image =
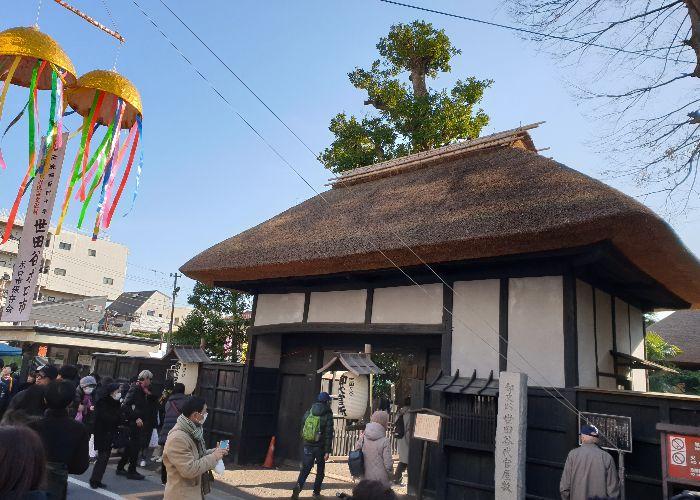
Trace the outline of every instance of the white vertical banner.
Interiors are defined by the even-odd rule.
[[[500,372],[499,380],[498,410],[495,449],[495,500],[524,500],[526,491],[525,484],[526,460],[527,402],[527,375],[513,372]]]
[[[68,139],[68,133],[64,133],[61,147],[52,151],[50,160],[46,172],[36,174],[33,183],[23,229],[19,244],[18,254],[13,267],[12,279],[8,287],[7,301],[2,310],[2,321],[9,322],[28,321],[30,314],[37,283],[41,270],[43,253],[49,232],[49,227],[59,182]],[[45,137],[42,141],[39,158],[44,158]]]

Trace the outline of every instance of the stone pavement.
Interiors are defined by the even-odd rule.
[[[298,475],[298,468],[287,466],[270,469],[254,466],[247,466],[243,468],[228,465],[225,473],[220,476],[215,474],[215,483],[213,492],[205,498],[209,500],[245,500],[262,498],[267,499],[288,499]],[[144,469],[139,467],[139,471],[147,477],[142,481],[133,481],[115,474],[117,458],[112,458],[102,481],[108,485],[107,489],[92,490],[88,483],[92,468],[92,464],[84,475],[69,477],[68,500],[96,500],[108,498],[118,500],[161,500],[163,496],[163,487],[160,481],[160,464],[153,464]],[[347,462],[327,462],[324,484],[322,493],[326,499],[335,498],[336,492],[350,493],[353,485],[352,480],[348,473]],[[301,498],[310,498],[312,485],[316,475],[312,472],[307,482],[306,489],[302,493]],[[405,496],[406,487],[396,487],[395,491],[403,498],[410,498]]]

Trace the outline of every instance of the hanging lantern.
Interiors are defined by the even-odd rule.
[[[337,402],[337,412],[334,413],[347,419],[360,419],[364,417],[367,408],[369,395],[369,378],[365,375],[355,375],[348,371],[344,372],[338,372],[339,376],[337,379],[337,392],[336,396]]]
[[[130,173],[142,131],[142,106],[139,92],[129,80],[114,71],[96,70],[85,74],[78,79],[76,85],[66,91],[67,102],[83,119],[81,139],[64,199],[56,233],[59,234],[67,211],[70,199],[76,184],[80,183],[76,198],[83,203],[78,223],[78,229],[82,227],[86,211],[95,193],[99,189],[100,193],[92,239],[96,239],[100,229],[109,227],[115,209],[120,199]],[[113,187],[129,148],[128,159],[120,182],[115,192]],[[94,133],[101,126],[106,126],[107,130],[97,145]],[[139,159],[134,200],[137,192],[141,168],[141,159]],[[128,134],[122,144],[121,137],[122,128],[128,130]]]
[[[76,80],[73,64],[63,50],[52,38],[33,27],[17,27],[0,32],[0,78],[3,82],[2,90],[0,94],[0,119],[9,88],[12,84],[29,88],[29,98],[25,108],[29,118],[29,159],[27,171],[20,186],[16,199],[11,209],[1,243],[5,243],[9,238],[21,199],[35,175],[44,171],[45,158],[36,159],[36,144],[39,133],[39,110],[37,96],[37,90],[51,90],[51,101],[46,138],[46,158],[50,158],[49,152],[56,146],[60,145],[62,129],[63,101],[63,87],[75,84]],[[0,166],[5,169],[5,165],[0,151]],[[17,121],[24,111],[13,122]]]

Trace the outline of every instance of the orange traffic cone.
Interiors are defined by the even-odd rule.
[[[274,468],[274,454],[276,438],[275,436],[272,436],[268,449],[265,460],[262,467],[269,468]]]

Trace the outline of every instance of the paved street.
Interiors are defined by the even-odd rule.
[[[88,483],[92,468],[92,464],[85,474],[78,476],[71,476],[69,480],[68,499],[73,500],[88,500],[104,498],[134,500],[159,500],[163,498],[163,487],[161,483],[159,469],[150,466],[151,470],[139,468],[139,472],[145,475],[146,479],[142,481],[133,481],[115,474],[117,460],[113,457],[102,481],[107,485],[107,489],[92,490]],[[217,481],[217,486],[211,494],[207,496],[207,500],[221,500],[226,499],[241,500],[253,497],[247,496],[238,496],[234,490]]]

